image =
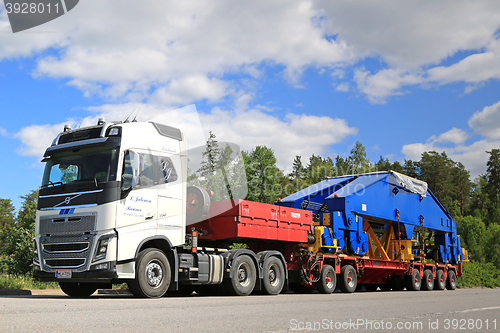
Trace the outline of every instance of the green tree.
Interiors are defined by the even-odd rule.
[[[492,149],[491,151],[487,151],[490,155],[489,159],[487,163],[487,171],[485,176],[487,181],[485,188],[484,188],[488,196],[489,200],[488,214],[487,223],[500,223],[500,149]]]
[[[2,232],[0,242],[5,245],[1,247],[4,254],[10,259],[11,265],[9,268],[9,273],[17,275],[24,275],[30,273],[32,269],[33,240],[36,215],[37,200],[38,196],[38,191],[31,191],[27,196],[20,196],[23,200],[21,208],[18,213],[17,222],[10,227]]]
[[[6,229],[7,228],[13,225],[15,218],[15,208],[12,203],[13,202],[9,199],[0,199],[0,230]]]
[[[273,150],[265,146],[258,146],[250,152],[244,152],[243,156],[245,164],[246,176],[248,181],[249,189],[247,200],[266,203],[273,203],[281,194],[282,190],[280,184],[280,180],[283,176],[283,175],[276,165],[276,159]]]
[[[375,167],[377,171],[388,171],[392,169],[392,165],[390,161],[386,158],[385,159],[380,155],[379,161],[375,164]]]
[[[485,253],[486,239],[487,234],[485,225],[480,218],[471,216],[464,217],[458,217],[456,220],[458,230],[457,231],[461,238],[461,246],[468,250],[469,254],[469,259],[479,262],[484,262],[485,258]]]
[[[351,155],[348,158],[348,163],[351,169],[352,174],[357,174],[370,172],[373,168],[370,162],[367,157],[366,149],[361,142],[357,141],[355,145],[351,151]]]
[[[419,173],[418,162],[415,162],[411,160],[406,160],[405,158],[403,166],[403,173],[409,177],[418,178]]]

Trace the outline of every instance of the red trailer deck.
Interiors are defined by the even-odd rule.
[[[313,214],[309,211],[243,200],[236,200],[232,201],[224,201],[212,202],[207,216],[201,217],[205,220],[189,225],[189,228],[206,231],[199,234],[199,239],[214,240],[212,241],[244,238],[242,239],[255,239],[273,241],[279,241],[301,243],[307,243],[308,235],[311,231]]]

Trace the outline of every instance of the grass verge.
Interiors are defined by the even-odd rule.
[[[58,283],[54,282],[41,282],[34,279],[30,275],[24,276],[12,276],[2,275],[0,278],[0,289],[59,289]]]

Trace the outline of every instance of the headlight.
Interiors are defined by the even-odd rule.
[[[106,258],[106,255],[108,246],[110,239],[111,238],[103,238],[101,239],[100,239],[96,248],[96,249],[93,262],[94,261],[96,261],[101,260]]]
[[[34,241],[33,258],[33,262],[35,263],[39,263],[39,258],[37,245],[36,241]]]

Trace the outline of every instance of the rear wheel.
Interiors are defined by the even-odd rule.
[[[455,290],[456,288],[456,276],[455,272],[450,270],[449,272],[448,270],[448,278],[446,282],[446,288],[449,290]]]
[[[62,291],[69,296],[74,297],[88,297],[94,293],[97,289],[98,285],[94,283],[89,283],[67,282],[59,282],[59,285]]]
[[[270,257],[264,262],[263,269],[263,282],[264,290],[267,294],[272,295],[276,295],[280,293],[283,288],[285,280],[285,274],[282,262],[276,257]]]
[[[352,293],[356,290],[357,284],[357,275],[355,270],[353,266],[351,265],[346,265],[341,268],[341,272],[339,278],[339,286],[341,291],[345,293]]]
[[[136,266],[136,278],[133,280],[127,283],[131,292],[137,297],[147,297],[151,298],[156,297],[160,297],[164,295],[168,289],[171,281],[171,276],[170,265],[167,258],[163,252],[157,249],[152,248],[141,251],[139,254]]]
[[[439,290],[444,290],[446,286],[446,282],[445,278],[444,273],[442,270],[438,270],[436,273],[436,277],[435,282],[434,289]]]
[[[425,290],[430,291],[434,289],[434,280],[433,273],[430,269],[426,269],[425,271],[424,269],[423,278],[422,289]]]
[[[330,265],[323,265],[323,268],[321,272],[321,278],[317,283],[316,281],[315,285],[319,293],[326,294],[330,294],[334,292],[335,291],[336,283],[336,274],[334,268]]]
[[[255,286],[257,274],[256,273],[256,268],[252,259],[247,255],[241,255],[234,260],[232,266],[231,272],[232,276],[229,282],[229,290],[232,294],[240,296],[246,296],[251,294]]]
[[[420,291],[421,287],[421,280],[420,271],[417,269],[413,269],[413,271],[411,275],[409,276],[407,276],[407,290],[410,291]]]

